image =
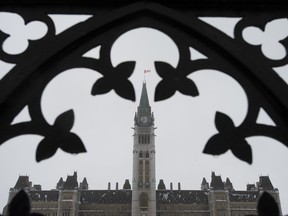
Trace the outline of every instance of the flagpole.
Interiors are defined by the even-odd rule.
[[[151,70],[144,70],[144,83],[146,83],[146,73],[151,72]]]

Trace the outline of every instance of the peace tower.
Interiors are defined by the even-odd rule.
[[[133,162],[132,195],[132,216],[156,216],[156,188],[155,165],[155,149],[154,118],[153,113],[150,106],[147,92],[146,83],[144,82],[143,84],[140,101],[134,120],[134,131]]]

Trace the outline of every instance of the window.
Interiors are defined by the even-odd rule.
[[[139,161],[139,175],[143,175],[143,161],[141,161],[143,160]]]
[[[140,198],[140,208],[144,208],[142,207],[147,208],[148,206],[148,195],[145,193],[141,193]]]
[[[141,144],[150,144],[150,135],[148,134],[139,134],[138,137],[138,143]]]
[[[149,161],[147,160],[146,159],[145,166],[145,175],[148,176],[149,174],[149,169],[150,169],[149,165]]]
[[[146,151],[146,156],[144,157],[149,158],[149,153],[150,152]]]

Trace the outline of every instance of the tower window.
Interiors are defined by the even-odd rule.
[[[143,152],[141,150],[139,153],[139,158],[143,158]]]
[[[148,134],[139,134],[138,137],[138,143],[141,144],[150,144],[150,135]]]
[[[142,160],[140,161],[139,162],[139,175],[143,175],[143,164]]]
[[[147,208],[148,206],[148,195],[145,193],[141,193],[140,198],[140,208],[144,208],[142,207]]]
[[[148,158],[149,158],[149,152],[147,150],[146,153],[145,157]]]
[[[142,144],[144,143],[144,138],[142,133],[140,136],[139,134],[139,143]]]
[[[150,169],[149,165],[149,161],[147,160],[146,159],[145,166],[145,175],[148,176],[149,174],[149,169]]]

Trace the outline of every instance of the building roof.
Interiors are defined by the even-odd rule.
[[[20,189],[29,188],[31,187],[31,183],[29,181],[29,176],[19,176],[19,177],[14,187],[16,189]]]
[[[198,190],[172,190],[174,191],[168,190],[156,190],[156,200],[158,204],[194,204],[198,203],[208,204],[208,193],[204,191]],[[131,204],[132,200],[132,190],[89,190],[87,191],[81,191],[80,202],[82,204],[98,203],[99,204]]]
[[[56,186],[57,189],[63,189],[64,183],[66,182],[64,182],[62,177],[61,177],[58,182]]]
[[[158,190],[166,190],[166,187],[164,182],[163,179],[160,179],[158,186]]]
[[[59,196],[59,191],[55,190],[56,191],[47,190],[44,190],[40,191],[29,191],[29,196],[31,200],[31,201],[36,202],[50,201],[51,202],[58,202]]]
[[[161,190],[156,190],[156,200],[158,204],[208,204],[208,193],[210,192],[199,190]],[[87,190],[81,191],[80,200],[80,204],[89,204],[93,203],[104,204],[131,204],[132,198],[132,190]],[[38,202],[49,201],[52,202],[57,202],[59,198],[59,190],[45,190],[43,191],[29,191],[29,196],[32,202]],[[260,191],[229,191],[229,197],[231,202],[255,202],[259,199],[260,195]]]
[[[247,189],[245,190],[250,191],[255,191],[256,189],[256,188],[255,184],[247,184],[247,188],[246,186]]]
[[[250,202],[248,201],[252,202],[256,202],[258,199],[260,195],[259,191],[230,191],[229,193],[229,197],[231,202],[237,202],[241,201],[241,202],[245,201]]]
[[[83,180],[80,184],[80,189],[84,190],[88,190],[89,188],[89,186],[86,178],[85,176]]]
[[[90,190],[86,191],[81,191],[80,199],[80,203],[83,204],[97,203],[100,204],[131,204],[132,200],[132,191],[130,190],[109,190],[111,191],[105,190]]]
[[[82,184],[88,184],[86,177],[85,176],[82,182]]]
[[[130,190],[131,189],[131,185],[128,178],[127,180],[126,178],[124,185],[123,184],[123,189]]]
[[[198,190],[157,190],[156,193],[156,198],[157,204],[207,204],[208,202],[208,194],[206,191]]]
[[[63,188],[56,190],[41,190],[41,185],[36,185],[32,187],[28,176],[19,176],[16,184],[14,188],[17,189],[29,188],[28,194],[32,202],[58,202],[59,198],[59,190],[73,190],[78,188],[80,193],[80,204],[120,204],[131,205],[132,201],[132,193],[131,186],[128,179],[124,182],[123,190],[110,190],[110,186],[107,190],[88,190],[87,178],[84,178],[82,184],[87,184],[87,189],[79,188],[78,187],[77,176],[77,172],[70,176],[67,176],[66,182],[61,178],[57,184],[64,184]],[[263,176],[259,177],[259,182],[257,182],[257,188],[254,184],[250,184],[246,191],[237,191],[233,190],[233,185],[228,177],[225,182],[222,182],[221,176],[216,176],[214,172],[212,172],[211,184],[211,190],[229,190],[229,200],[232,202],[257,202],[263,190],[275,190],[270,180],[269,176]],[[171,190],[165,189],[166,188],[163,180],[161,179],[158,186],[158,190],[156,190],[156,200],[157,204],[164,204],[162,205],[171,204],[208,204],[208,196],[210,192],[207,188],[201,187],[201,190],[180,190],[180,186],[178,190],[169,189]],[[209,186],[209,184],[204,177],[201,184]]]
[[[206,190],[206,192],[209,188],[209,184],[206,180],[206,178],[203,178],[201,185],[201,190]]]
[[[263,189],[264,190],[274,190],[274,188],[270,180],[269,176],[260,176],[259,179],[258,187]]]
[[[224,184],[224,189],[229,190],[233,190],[233,185],[228,177],[227,179],[226,177],[226,182]]]
[[[214,172],[212,172],[210,187],[214,189],[215,190],[224,190],[224,184],[223,184],[221,176],[216,176]]]
[[[70,176],[68,175],[63,187],[64,190],[73,190],[78,187],[77,174],[77,172],[74,172],[73,176]]]
[[[140,102],[138,108],[138,113],[149,113],[151,112],[151,108],[149,104],[148,93],[147,94],[146,82],[143,82],[142,90],[141,95]]]
[[[207,182],[205,176],[202,181],[201,185],[205,185],[209,183]]]

